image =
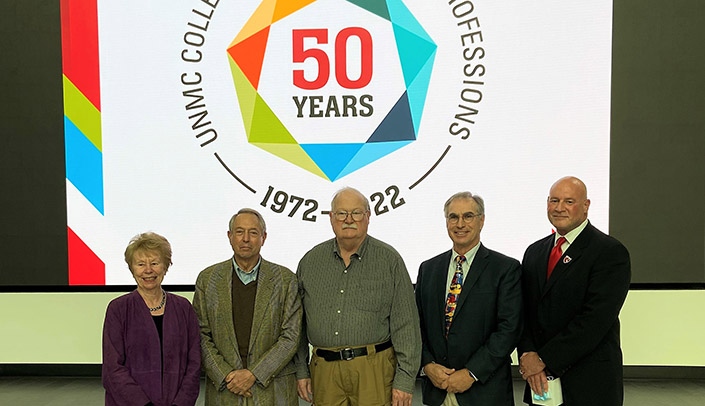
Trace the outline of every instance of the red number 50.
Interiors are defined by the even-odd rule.
[[[362,88],[369,84],[372,76],[372,37],[368,31],[360,27],[349,27],[340,31],[335,39],[335,77],[340,86],[347,89],[357,89]],[[318,73],[315,79],[311,81],[307,80],[302,69],[293,69],[293,82],[295,86],[302,89],[311,90],[319,89],[325,86],[330,76],[330,62],[328,56],[323,49],[312,47],[304,50],[304,38],[314,38],[317,44],[328,44],[328,29],[302,29],[292,31],[293,63],[303,63],[307,58],[312,58],[316,61],[318,68]],[[350,79],[347,70],[347,40],[353,36],[358,38],[360,42],[360,77],[355,80]]]

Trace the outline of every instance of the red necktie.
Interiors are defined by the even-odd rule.
[[[563,253],[561,247],[566,241],[566,237],[560,236],[555,245],[551,251],[549,256],[547,272],[547,281],[550,277],[552,272]]]
[[[447,297],[445,312],[445,335],[447,337],[450,326],[452,323],[453,317],[457,303],[457,299],[461,292],[463,280],[463,272],[462,265],[466,258],[459,254],[456,258],[456,271],[452,279]]]

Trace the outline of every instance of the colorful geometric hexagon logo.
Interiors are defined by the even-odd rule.
[[[258,7],[228,47],[227,52],[248,142],[274,155],[329,181],[335,181],[411,143],[417,139],[437,47],[434,42],[401,0],[340,0],[384,20],[384,24],[390,24],[404,86],[395,102],[364,142],[299,142],[300,134],[292,133],[260,93],[260,82],[272,26],[290,17],[317,0],[264,0]]]

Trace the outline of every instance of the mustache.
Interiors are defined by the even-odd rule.
[[[348,229],[348,228],[357,230],[358,228],[357,224],[354,223],[350,224],[344,223],[342,227],[344,229]]]

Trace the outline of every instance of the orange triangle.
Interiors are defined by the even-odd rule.
[[[269,33],[270,25],[227,50],[230,55],[243,72],[254,88],[257,89],[259,81]]]
[[[272,19],[272,23],[276,22],[301,9],[316,1],[314,0],[303,0],[293,1],[287,0],[289,1],[276,1],[274,13]]]

